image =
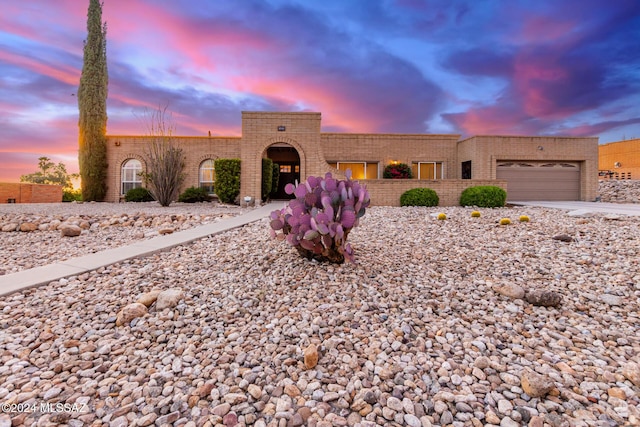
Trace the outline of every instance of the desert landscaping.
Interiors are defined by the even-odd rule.
[[[480,208],[480,217],[471,217],[472,207],[407,208],[371,207],[348,238],[355,250],[356,264],[330,265],[304,259],[284,243],[270,238],[268,219],[141,259],[134,259],[0,298],[0,425],[138,426],[161,425],[201,426],[234,425],[275,426],[611,426],[640,425],[640,217],[600,214],[573,216],[564,211],[531,207]],[[34,205],[0,205],[0,274],[8,274],[241,214],[249,208],[212,204],[175,204],[166,209],[152,204],[85,204],[54,204],[44,213]],[[637,197],[637,185],[628,184],[625,191],[601,183],[601,199]],[[61,236],[60,224],[78,227],[79,236]],[[511,218],[511,225],[499,225],[501,218]],[[26,222],[33,231],[17,231]],[[446,213],[446,220],[437,220],[437,213]]]

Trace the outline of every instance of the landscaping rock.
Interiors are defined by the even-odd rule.
[[[184,297],[184,292],[180,289],[169,289],[159,293],[157,296],[156,305],[156,310],[163,310],[167,308],[172,308],[178,305],[179,301]]]
[[[530,370],[527,370],[523,372],[521,379],[521,386],[524,392],[531,397],[535,398],[538,397],[542,397],[548,394],[555,386],[551,379],[547,377],[536,373]]]
[[[121,326],[130,322],[134,319],[143,316],[147,314],[147,307],[143,304],[138,303],[134,303],[126,306],[118,313],[116,321],[116,326]]]
[[[538,306],[551,307],[558,307],[562,302],[562,296],[558,293],[553,291],[547,290],[528,290],[525,296],[525,300],[531,304]]]

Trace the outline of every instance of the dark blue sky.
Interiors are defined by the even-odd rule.
[[[375,132],[600,136],[601,143],[640,137],[640,0],[328,0],[318,1],[296,0],[189,0],[104,0],[104,17],[108,25],[108,64],[109,68],[108,133],[145,134],[144,111],[167,105],[179,135],[239,135],[241,110],[322,111],[324,131]],[[17,181],[20,175],[35,171],[40,155],[64,162],[70,171],[77,171],[77,101],[75,97],[81,70],[88,0],[3,0],[0,18],[0,181]]]

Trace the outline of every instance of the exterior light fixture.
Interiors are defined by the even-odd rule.
[[[281,125],[277,127],[277,131],[286,131],[286,127],[282,125]]]
[[[614,165],[615,168],[620,168],[622,166],[621,163],[622,162],[615,162]]]
[[[115,141],[115,146],[120,146],[121,144],[121,142],[119,141]]]
[[[537,150],[542,151],[544,150],[543,146],[539,146],[538,145]]]

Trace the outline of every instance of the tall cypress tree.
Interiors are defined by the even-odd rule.
[[[78,91],[79,121],[79,165],[81,180],[82,198],[86,201],[100,201],[104,199],[106,192],[106,175],[107,171],[106,140],[107,111],[106,106],[108,87],[108,77],[106,55],[106,23],[102,23],[102,4],[97,0],[90,0],[88,9],[87,22],[88,36],[84,43],[84,52],[82,73]]]

